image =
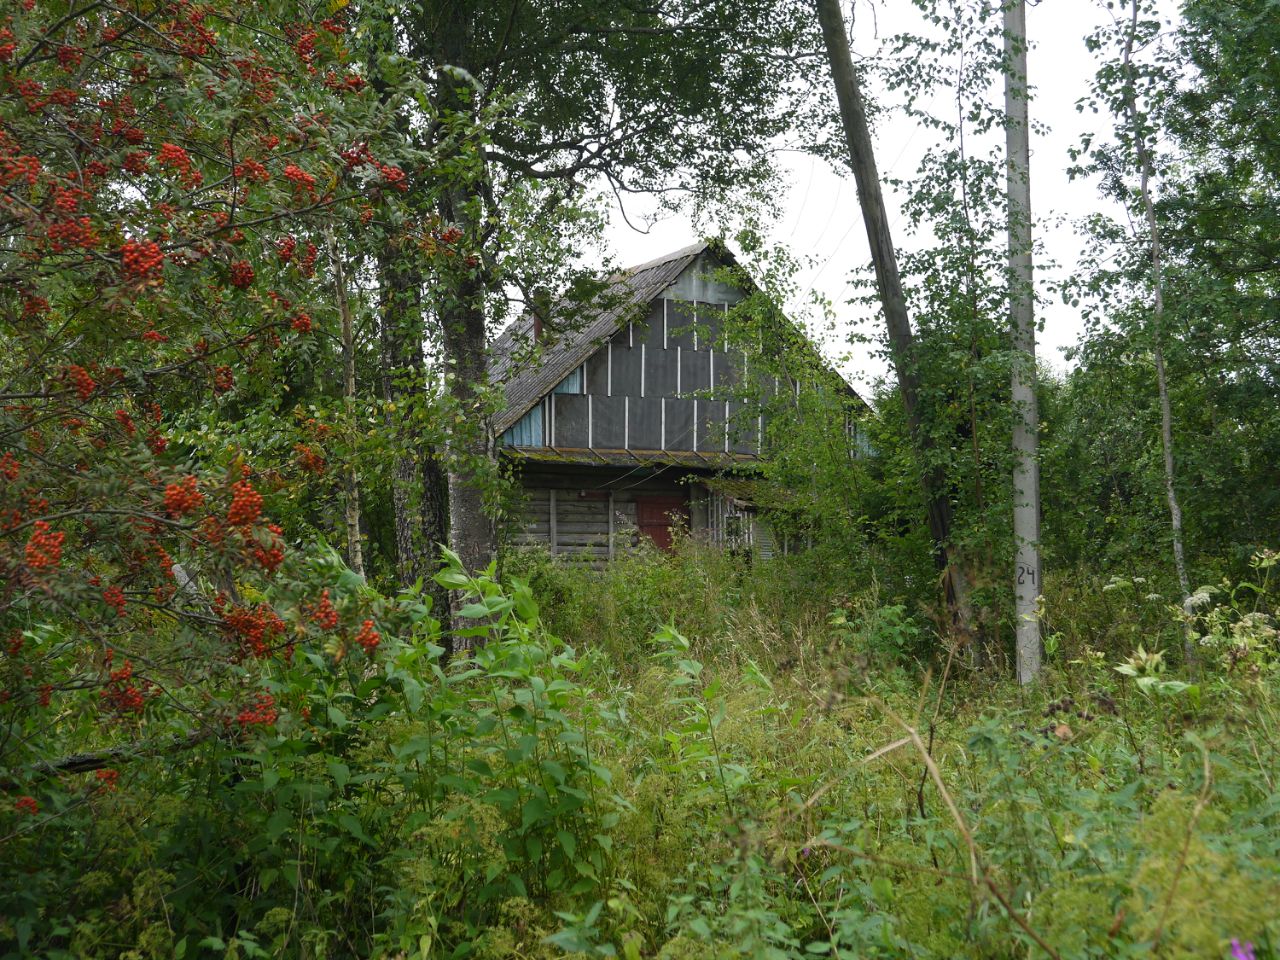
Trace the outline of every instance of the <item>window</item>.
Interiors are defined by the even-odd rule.
[[[585,393],[585,363],[576,368],[559,383],[555,387],[552,392],[559,394],[573,394],[580,395]]]
[[[502,441],[505,445],[527,447],[539,447],[545,445],[543,426],[543,406],[541,402],[531,409],[515,424],[503,434]]]

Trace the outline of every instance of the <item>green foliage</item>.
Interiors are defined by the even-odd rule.
[[[485,641],[473,655],[443,662],[442,626],[411,593],[398,598],[378,667],[308,653],[271,677],[282,716],[256,735],[123,764],[115,790],[73,776],[41,789],[39,814],[3,811],[3,955],[51,957],[554,957],[566,952],[598,957],[1021,957],[1049,944],[1060,958],[1226,956],[1231,938],[1254,942],[1263,958],[1280,933],[1271,911],[1280,852],[1275,780],[1280,771],[1274,632],[1277,599],[1266,554],[1248,585],[1225,586],[1189,615],[1157,599],[1125,621],[1143,582],[1059,584],[1055,597],[1104,596],[1093,605],[1046,601],[1063,646],[1039,690],[1016,692],[955,667],[936,684],[910,666],[930,631],[872,585],[831,584],[803,557],[755,565],[688,546],[673,556],[637,556],[603,573],[531,555],[507,584],[465,574],[453,557],[440,582],[467,595],[462,634]],[[1198,702],[1142,688],[1141,677],[1190,685],[1190,676],[1146,652],[1156,648],[1148,622],[1174,643],[1194,625],[1204,655]],[[1121,622],[1110,632],[1089,629],[1109,609]],[[601,631],[626,631],[609,648],[593,646]]]

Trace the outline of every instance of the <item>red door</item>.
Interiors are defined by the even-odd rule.
[[[672,547],[672,529],[675,525],[687,530],[689,519],[689,510],[685,497],[677,495],[646,495],[636,497],[636,521],[639,531],[653,541],[656,546],[663,550],[669,551]]]

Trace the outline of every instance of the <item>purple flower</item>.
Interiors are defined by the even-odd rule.
[[[811,851],[810,847],[806,846],[807,847],[802,848],[801,854],[803,857],[807,857],[810,855]],[[1247,960],[1254,960],[1251,956]]]
[[[1242,944],[1239,939],[1233,938],[1231,942],[1231,960],[1256,960],[1253,942],[1246,942]]]

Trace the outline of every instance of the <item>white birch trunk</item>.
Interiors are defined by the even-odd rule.
[[[1154,168],[1138,115],[1136,96],[1132,81],[1131,63],[1139,10],[1137,0],[1132,0],[1130,30],[1124,52],[1126,92],[1125,101],[1129,114],[1140,171],[1140,192],[1148,233],[1151,284],[1153,292],[1152,327],[1158,396],[1161,414],[1161,434],[1165,487],[1170,516],[1174,565],[1180,588],[1184,609],[1191,593],[1183,540],[1183,517],[1175,486],[1175,462],[1173,445],[1172,416],[1163,349],[1164,318],[1164,301],[1161,240],[1151,190]],[[1194,650],[1189,644],[1186,651],[1189,659],[1194,659]]]

